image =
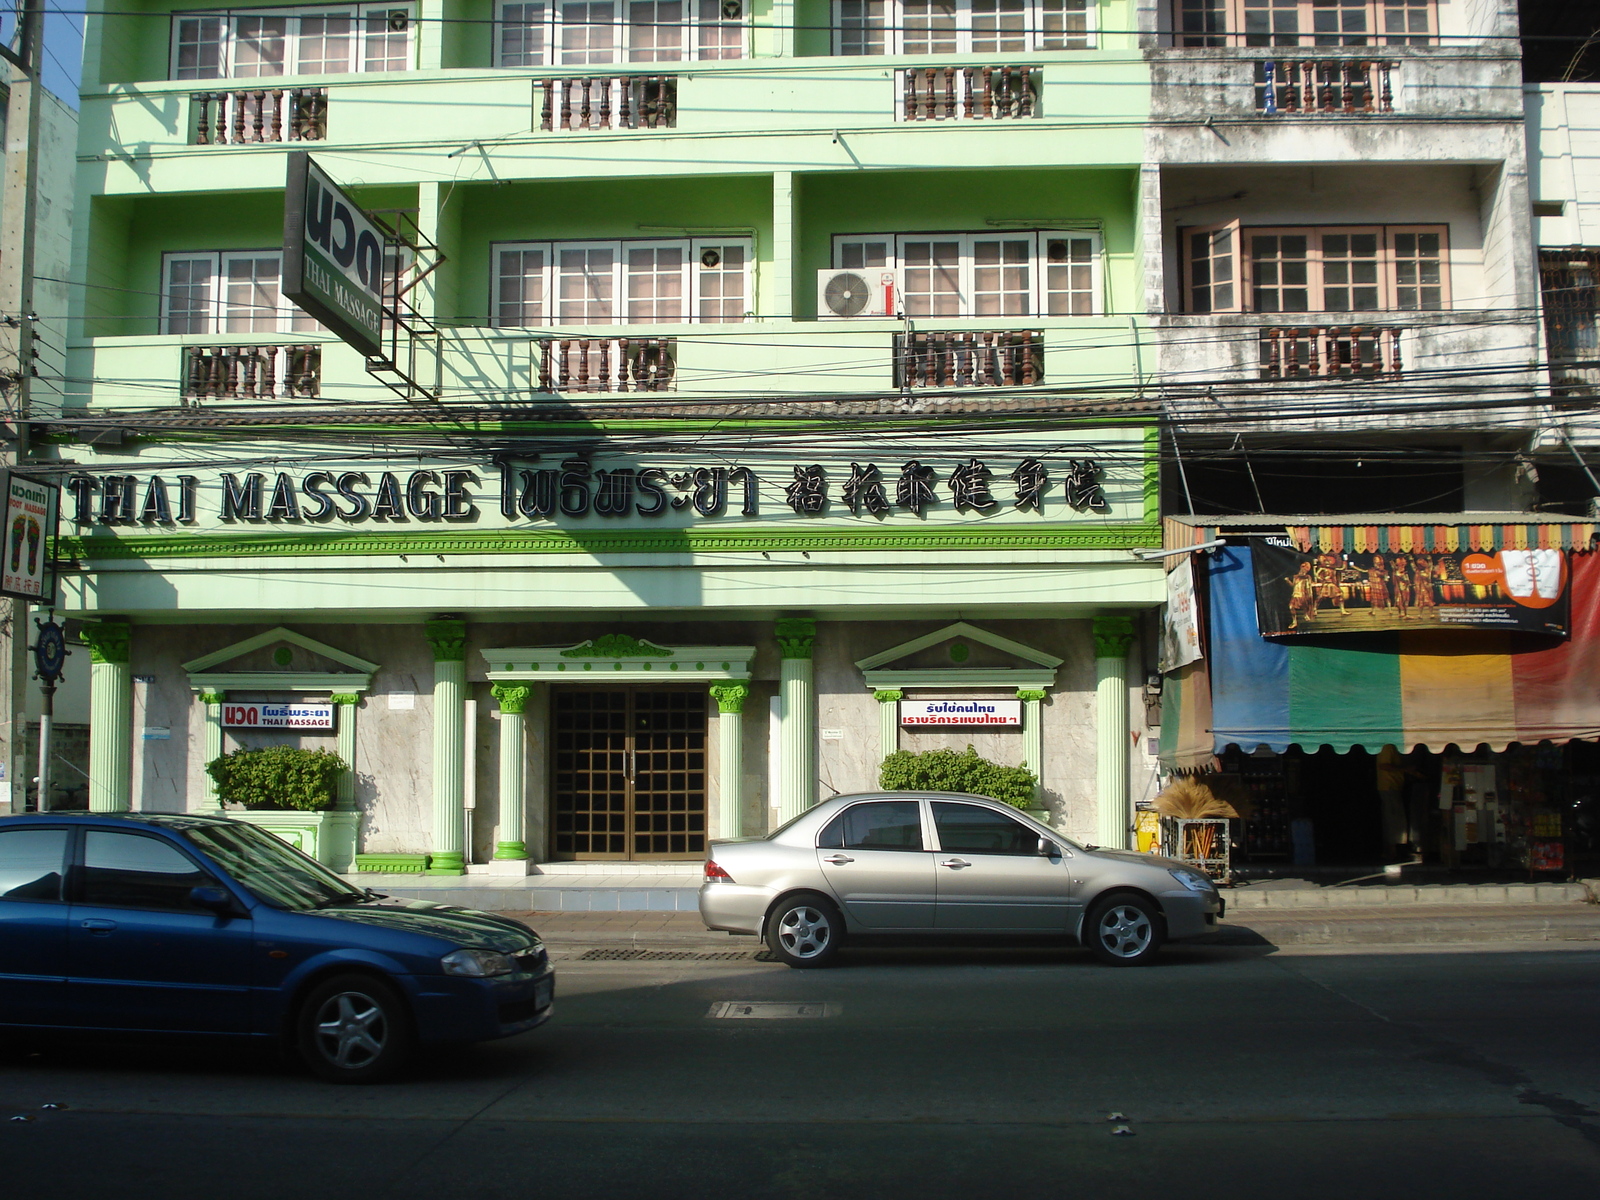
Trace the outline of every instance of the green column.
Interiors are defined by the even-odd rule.
[[[1124,616],[1104,616],[1093,619],[1096,654],[1096,724],[1097,844],[1110,848],[1128,848],[1131,844],[1131,817],[1128,804],[1128,778],[1129,734],[1126,665],[1127,652],[1134,635],[1132,619]]]
[[[779,820],[786,823],[814,804],[816,793],[814,775],[815,744],[813,650],[816,622],[808,617],[777,620],[775,630],[781,656],[780,677]]]
[[[355,781],[356,713],[361,697],[354,693],[335,693],[330,698],[331,702],[338,707],[336,741],[338,755],[346,765],[338,783],[337,807],[342,810],[353,810],[355,806],[354,791]]]
[[[434,653],[435,675],[433,696],[434,724],[433,751],[433,838],[427,873],[438,875],[460,875],[465,873],[464,824],[465,700],[465,621],[447,618],[426,621],[425,634]]]
[[[719,833],[722,838],[743,837],[742,822],[743,802],[742,711],[750,692],[748,680],[737,680],[711,685],[709,692],[718,705],[719,785],[720,798]]]
[[[202,690],[199,694],[200,701],[205,706],[204,757],[203,768],[222,755],[224,742],[221,707],[226,697],[225,691]],[[202,801],[198,811],[214,813],[221,811],[221,804],[214,781],[208,771],[202,770],[203,784]]]
[[[1037,780],[1034,796],[1035,803],[1042,806],[1043,772],[1042,704],[1047,694],[1044,690],[1028,689],[1019,689],[1016,694],[1017,699],[1022,702],[1022,724],[1024,765],[1033,772]]]
[[[80,635],[91,650],[91,692],[89,806],[91,811],[106,812],[130,811],[132,798],[130,625],[120,621],[85,622]]]
[[[525,839],[525,710],[532,688],[526,684],[494,683],[490,690],[500,710],[499,781],[499,819],[500,836],[493,856],[495,860],[526,860],[528,856]]]
[[[898,703],[905,697],[902,689],[882,689],[873,692],[874,699],[879,703],[881,758],[886,758],[898,750],[899,732],[899,718]]]

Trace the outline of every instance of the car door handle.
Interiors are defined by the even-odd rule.
[[[117,928],[117,923],[111,920],[99,919],[86,919],[80,922],[81,928],[91,931],[93,936],[105,936]]]
[[[939,865],[954,869],[958,869],[970,866],[971,862],[957,858],[951,858],[942,861]]]
[[[840,865],[854,861],[852,857],[842,854],[834,854],[825,857],[822,861],[834,865]]]

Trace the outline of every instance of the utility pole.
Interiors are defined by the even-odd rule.
[[[28,457],[27,424],[34,358],[34,261],[38,198],[38,166],[43,90],[38,77],[43,45],[43,0],[16,0],[16,27],[10,45],[0,47],[0,57],[10,68],[3,191],[0,197],[0,398],[3,402],[8,439],[3,456],[9,465],[22,465]],[[0,812],[23,810],[28,786],[21,770],[24,755],[28,678],[28,606],[25,600],[9,599],[0,615],[0,770]]]

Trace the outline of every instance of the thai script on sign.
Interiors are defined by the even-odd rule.
[[[222,708],[222,725],[226,728],[292,729],[331,730],[334,725],[334,706],[330,704],[262,703],[223,703]]]
[[[1017,700],[948,699],[944,700],[904,700],[900,702],[900,721],[903,726],[1006,726],[1015,727],[1021,725],[1021,702]]]

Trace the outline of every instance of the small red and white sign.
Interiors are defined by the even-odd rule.
[[[334,705],[329,704],[245,703],[223,703],[222,708],[222,726],[228,728],[329,730],[334,729]]]
[[[939,726],[978,726],[1017,727],[1021,725],[1021,700],[958,699],[900,701],[900,718],[902,726],[910,727]]]

